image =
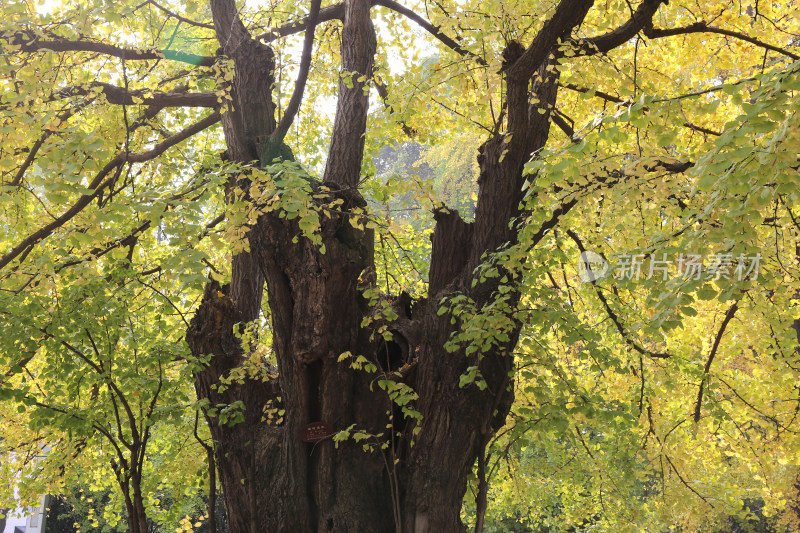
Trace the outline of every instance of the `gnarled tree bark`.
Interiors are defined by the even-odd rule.
[[[507,130],[487,140],[480,151],[480,190],[475,222],[465,223],[455,211],[436,212],[428,297],[411,305],[404,296],[394,300],[399,319],[388,325],[396,339],[384,342],[376,332],[378,322],[362,328],[362,320],[373,313],[361,292],[374,271],[373,233],[352,228],[344,217],[321,217],[321,236],[326,252],[301,236],[297,224],[273,213],[262,214],[248,232],[250,251],[234,257],[231,283],[223,288],[211,281],[186,337],[195,356],[209,356],[208,365],[196,373],[196,392],[212,409],[241,402],[243,421],[231,426],[207,410],[231,532],[360,532],[453,533],[465,530],[459,515],[468,475],[489,437],[503,424],[512,401],[512,353],[522,326],[509,317],[508,340],[481,354],[445,350],[444,346],[461,324],[438,312],[442,297],[462,293],[480,308],[496,298],[497,280],[472,285],[475,272],[487,254],[516,241],[518,228],[510,223],[521,214],[524,164],[546,143],[557,94],[559,43],[567,42],[592,5],[591,0],[563,1],[529,46],[510,47],[505,62]],[[359,79],[370,79],[376,43],[367,0],[345,0],[343,9],[342,68],[353,83],[341,81],[334,130],[323,181],[331,196],[344,200],[346,210],[367,206],[358,190],[367,120],[368,98]],[[211,0],[214,23],[223,53],[234,60],[233,105],[222,121],[231,159],[246,164],[258,159],[276,126],[271,92],[273,61],[269,47],[252,39],[238,17],[233,0]],[[249,380],[220,389],[222,379],[242,362],[244,353],[233,331],[236,324],[258,319],[265,282],[270,310],[277,378],[269,381]],[[362,355],[415,390],[421,423],[390,416],[393,406],[372,375],[337,361],[343,352]],[[330,439],[311,444],[301,439],[301,428],[318,421],[329,424],[337,431],[353,426],[372,435],[384,434],[371,452],[349,439],[336,446]],[[477,366],[487,387],[459,387],[460,378],[469,366]],[[263,410],[278,403],[286,411],[280,424],[269,423]],[[513,287],[507,296],[512,307],[519,296]],[[647,0],[649,18],[660,2]],[[307,31],[313,31],[313,15]]]

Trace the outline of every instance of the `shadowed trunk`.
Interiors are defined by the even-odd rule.
[[[251,251],[234,257],[230,284],[222,287],[211,281],[186,337],[195,356],[211,356],[195,376],[198,398],[207,400],[206,413],[214,443],[231,533],[266,531],[293,533],[338,532],[457,533],[465,530],[459,515],[470,471],[487,440],[503,424],[512,401],[512,353],[522,326],[507,314],[502,337],[487,351],[468,353],[465,345],[450,353],[444,346],[461,327],[460,318],[438,313],[443,296],[465,294],[479,310],[497,297],[498,278],[473,285],[473,276],[486,255],[517,239],[517,228],[510,223],[519,215],[523,191],[523,166],[546,141],[557,92],[554,49],[584,17],[592,2],[564,2],[527,50],[519,46],[508,53],[506,79],[507,131],[487,139],[480,152],[480,190],[475,222],[465,223],[455,211],[436,212],[428,297],[412,303],[407,295],[385,295],[398,317],[393,321],[377,320],[362,328],[362,321],[374,313],[361,293],[374,283],[373,233],[354,229],[342,215],[320,216],[323,251],[301,235],[298,225],[272,212],[261,215],[247,233]],[[376,44],[367,0],[345,0],[343,13],[342,70],[352,74],[352,80],[340,81],[336,119],[323,181],[328,199],[341,199],[341,213],[367,207],[358,189],[369,101],[359,76],[370,79]],[[258,159],[275,127],[271,90],[272,51],[250,39],[230,0],[212,0],[215,25],[224,53],[234,59],[233,112],[225,114],[225,136],[231,158],[244,164]],[[220,386],[245,356],[233,328],[258,318],[264,283],[267,290],[277,368],[267,368],[268,377]],[[421,415],[421,423],[404,417],[378,385],[379,379],[405,383],[419,395],[413,406]],[[309,423],[323,430],[360,432],[363,440],[348,439],[336,445],[330,438],[308,439]],[[344,352],[367,358],[378,370],[374,373],[352,368],[349,360],[337,361]],[[460,377],[474,365],[487,385],[459,387]],[[519,299],[511,273],[505,301],[511,310]],[[285,411],[280,421],[266,415],[275,407]],[[385,341],[377,331],[383,325],[395,336]]]

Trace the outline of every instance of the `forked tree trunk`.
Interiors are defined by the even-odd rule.
[[[124,499],[128,524],[128,529],[129,533],[148,533],[148,521],[141,490],[141,477],[134,474],[132,477],[138,477],[138,479],[119,479],[119,485]]]
[[[443,347],[460,326],[458,317],[438,313],[442,297],[458,292],[471,298],[478,309],[493,300],[499,281],[471,284],[484,255],[516,240],[516,230],[511,225],[522,199],[523,165],[548,139],[550,112],[555,104],[557,72],[552,67],[552,50],[584,17],[592,2],[580,1],[561,6],[528,50],[510,51],[507,76],[508,132],[489,139],[481,149],[479,199],[474,223],[466,223],[454,212],[436,212],[428,298],[411,303],[402,296],[387,295],[399,317],[391,323],[380,322],[361,328],[362,320],[373,312],[361,295],[375,273],[372,232],[353,229],[344,217],[321,217],[325,253],[301,235],[296,223],[268,212],[248,232],[250,251],[234,257],[231,284],[222,287],[211,281],[186,337],[194,355],[209,356],[208,365],[196,374],[197,397],[208,400],[208,415],[231,533],[279,532],[294,533],[455,533],[465,530],[459,515],[468,475],[487,440],[503,424],[511,402],[512,353],[521,325],[508,316],[505,341],[482,353],[449,352]],[[358,76],[370,76],[376,44],[367,0],[346,0],[342,38],[342,70],[354,73],[352,84],[341,83],[332,143],[323,183],[348,211],[366,206],[358,190],[368,103]],[[228,151],[233,159],[245,163],[259,157],[275,128],[270,88],[272,52],[249,38],[230,0],[211,0],[215,23],[224,52],[234,59],[233,112],[225,114],[224,126]],[[235,325],[258,318],[264,282],[268,293],[277,378],[266,381],[250,379],[220,387],[225,377],[242,363],[243,349],[233,332]],[[421,424],[403,418],[376,381],[389,378],[409,385],[420,397],[413,406],[422,414]],[[304,426],[319,421],[338,431],[349,428],[377,437],[361,440],[306,442],[301,438]],[[380,369],[375,375],[337,361],[343,352],[364,356]],[[460,376],[471,366],[478,366],[487,388],[459,387]],[[219,411],[238,401],[243,408],[238,423],[224,423]],[[385,342],[376,331],[383,324],[396,334],[393,341]],[[286,411],[280,422],[271,421],[266,412],[275,406]],[[507,301],[512,308],[519,296],[512,284]]]

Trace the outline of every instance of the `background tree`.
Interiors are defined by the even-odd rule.
[[[24,374],[13,389],[4,388],[3,393],[17,401],[17,411],[4,416],[4,451],[3,478],[7,480],[4,497],[12,501],[13,496],[36,500],[42,494],[66,492],[75,498],[73,487],[81,486],[101,494],[108,492],[111,496],[99,508],[101,513],[88,516],[95,527],[106,521],[113,527],[122,520],[130,532],[150,531],[149,521],[177,522],[186,495],[201,491],[197,472],[206,473],[191,426],[194,401],[186,380],[192,370],[185,363],[186,351],[170,300],[155,287],[126,280],[125,260],[119,270],[110,265],[103,273],[96,265],[67,269],[57,278],[65,284],[59,288],[58,301],[49,293],[26,299],[23,315],[3,315],[3,328],[16,339],[31,338],[29,346],[19,346],[18,357],[23,357]],[[39,478],[35,484],[26,478]]]
[[[196,308],[186,333],[189,360],[194,387],[213,439],[230,531],[462,531],[461,504],[475,465],[475,523],[480,532],[486,521],[490,459],[510,443],[495,438],[518,395],[513,424],[500,434],[514,441],[544,420],[539,438],[578,450],[624,442],[622,454],[643,478],[619,486],[615,499],[660,482],[659,495],[689,493],[700,502],[676,517],[677,499],[663,499],[646,521],[695,524],[736,509],[742,495],[756,489],[772,511],[783,508],[794,475],[795,338],[786,313],[797,296],[794,266],[796,179],[795,40],[797,21],[777,6],[614,1],[601,8],[588,1],[400,5],[390,0],[251,6],[220,0],[163,5],[152,0],[134,5],[85,2],[38,11],[21,1],[8,5],[2,31],[4,212],[1,313],[27,323],[3,340],[8,389],[19,387],[38,360],[53,362],[39,335],[52,303],[80,317],[81,283],[150,287],[178,317]],[[455,141],[463,130],[479,136],[477,202],[472,222],[432,200],[431,251],[423,266],[422,244],[410,250],[371,204],[386,201],[385,185],[363,160],[388,138],[407,136],[432,147]],[[605,256],[666,254],[769,255],[770,268],[760,283],[738,278],[667,276],[638,285],[632,276],[575,286],[574,255],[590,246]],[[408,45],[409,20],[433,37],[439,60],[414,66],[419,49]],[[588,488],[604,497],[617,478],[611,469]],[[171,336],[181,327],[167,321],[149,334],[149,344]],[[322,104],[335,97],[337,112],[330,128]],[[620,510],[635,522],[650,502]],[[308,442],[309,423],[331,439]],[[383,105],[369,113],[371,86]],[[768,448],[777,458],[768,465],[758,460]],[[737,467],[731,476],[707,465]]]

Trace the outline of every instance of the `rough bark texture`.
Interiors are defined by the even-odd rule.
[[[506,60],[507,131],[488,139],[480,151],[480,190],[475,222],[466,224],[455,211],[436,212],[428,298],[412,303],[407,295],[388,297],[399,318],[361,328],[362,320],[373,313],[361,295],[374,269],[372,232],[353,229],[343,217],[322,217],[321,235],[326,253],[301,236],[296,223],[268,212],[248,232],[251,252],[234,257],[231,285],[221,287],[211,281],[186,337],[195,356],[209,355],[208,365],[196,373],[197,397],[208,400],[208,415],[231,532],[356,532],[453,533],[465,530],[459,515],[468,475],[489,437],[503,424],[511,402],[512,354],[521,326],[512,321],[507,332],[508,341],[481,355],[443,349],[461,323],[437,312],[442,297],[460,291],[479,308],[493,299],[498,282],[472,284],[475,270],[487,254],[516,241],[517,229],[511,223],[520,213],[524,164],[547,140],[556,95],[558,40],[566,41],[591,7],[592,1],[564,1],[528,47],[509,48]],[[343,211],[366,207],[358,189],[369,103],[358,76],[370,77],[376,43],[367,0],[345,0],[342,36],[342,70],[354,79],[352,85],[341,80],[332,140],[323,182],[344,204]],[[225,114],[224,129],[230,157],[244,164],[259,158],[263,142],[276,128],[271,92],[272,51],[253,40],[239,20],[232,0],[212,0],[212,10],[222,52],[234,60],[233,112]],[[233,331],[236,324],[257,319],[266,282],[277,368],[268,370],[278,378],[266,381],[253,379],[219,388],[225,377],[243,362],[243,350]],[[415,406],[423,418],[419,426],[402,418],[376,382],[381,373],[412,386],[419,396]],[[300,429],[313,422],[325,422],[338,431],[354,425],[357,430],[383,437],[358,443],[302,442]],[[364,356],[379,366],[378,376],[354,369],[337,358],[345,352]],[[459,387],[460,378],[469,366],[478,366],[487,388]],[[215,410],[241,401],[243,422],[224,424]],[[264,410],[277,404],[286,411],[281,424],[265,421]],[[379,325],[388,326],[395,338],[388,342],[373,334]],[[377,445],[371,452],[363,449],[364,442]],[[512,289],[511,304],[519,297]]]

